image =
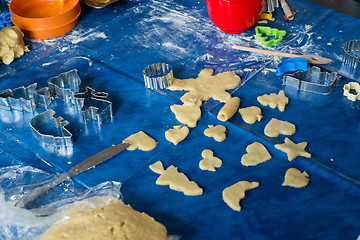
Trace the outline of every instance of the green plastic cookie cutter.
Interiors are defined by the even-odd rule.
[[[286,34],[286,31],[284,30],[279,30],[275,28],[271,28],[266,26],[256,26],[255,29],[257,39],[266,47],[272,46],[274,45],[278,45],[282,40]]]

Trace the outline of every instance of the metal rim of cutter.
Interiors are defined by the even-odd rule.
[[[145,85],[147,88],[154,89],[162,89],[166,88],[171,85],[171,84],[173,80],[173,72],[172,68],[169,64],[163,63],[155,63],[148,66],[143,70],[143,74]]]

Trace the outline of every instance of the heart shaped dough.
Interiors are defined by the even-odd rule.
[[[152,138],[142,131],[139,132],[131,135],[129,137],[123,140],[124,143],[128,143],[132,144],[126,149],[129,150],[134,150],[138,149],[144,151],[148,151],[152,150],[157,146],[157,142]]]
[[[269,153],[265,147],[265,146],[258,142],[255,142],[247,146],[246,150],[248,153],[243,155],[241,159],[241,161],[242,165],[247,166],[254,166],[269,160],[273,157],[269,154]]]
[[[174,126],[173,129],[170,129],[165,132],[165,137],[167,140],[175,145],[176,145],[187,137],[189,133],[189,128],[185,126],[177,125],[178,126]]]

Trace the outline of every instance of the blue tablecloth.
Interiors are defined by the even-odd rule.
[[[145,212],[166,226],[170,235],[178,235],[186,239],[356,239],[360,233],[360,103],[347,100],[343,95],[343,85],[360,79],[357,73],[351,73],[342,66],[342,46],[349,40],[360,39],[360,19],[353,18],[304,0],[287,0],[291,9],[296,11],[295,20],[285,22],[281,7],[275,11],[275,20],[264,25],[286,30],[287,34],[282,43],[273,50],[303,54],[316,54],[335,60],[330,65],[320,66],[324,72],[336,71],[343,76],[341,83],[328,96],[299,91],[282,85],[282,78],[276,76],[273,70],[281,60],[275,57],[234,50],[230,47],[234,44],[262,47],[256,40],[254,27],[242,34],[227,34],[217,29],[208,18],[205,0],[195,1],[153,1],[119,1],[103,9],[91,9],[83,4],[78,26],[69,33],[57,38],[45,40],[24,39],[31,51],[9,65],[0,64],[0,90],[38,83],[38,88],[47,86],[47,79],[76,68],[82,82],[80,86],[82,92],[87,85],[96,90],[109,93],[109,100],[113,102],[114,115],[112,121],[99,127],[95,121],[84,125],[80,112],[73,105],[55,98],[49,107],[71,123],[69,129],[74,136],[75,143],[73,147],[57,147],[42,144],[32,134],[29,122],[32,117],[47,110],[40,106],[34,113],[13,111],[0,111],[0,166],[27,165],[55,174],[68,171],[74,165],[105,148],[118,143],[128,136],[142,130],[155,139],[159,143],[154,151],[126,151],[88,171],[74,178],[78,188],[88,188],[106,181],[121,181],[124,201],[137,210]],[[215,72],[234,71],[242,78],[242,84],[230,93],[241,98],[241,107],[260,106],[264,116],[261,122],[251,125],[245,123],[238,113],[226,123],[217,120],[216,115],[223,104],[211,99],[202,105],[202,118],[184,141],[175,147],[165,139],[164,132],[178,123],[169,106],[177,103],[184,92],[156,91],[145,88],[141,71],[148,65],[157,62],[165,62],[173,66],[175,78],[194,78],[203,68],[213,68]],[[272,117],[294,123],[298,131],[289,138],[295,142],[308,142],[307,150],[312,154],[311,160],[299,157],[289,163],[285,153],[274,148],[274,144],[284,142],[284,136],[269,138],[264,136],[263,129]],[[167,167],[173,164],[204,189],[204,195],[191,197],[155,184],[158,175],[151,171],[148,166],[159,160]],[[260,182],[260,187],[247,192],[245,199],[241,200],[242,211],[238,212],[230,209],[222,199],[222,189],[242,180]],[[254,167],[244,167],[240,161],[246,147],[256,141],[263,143],[272,155],[271,160]],[[292,166],[310,174],[310,183],[306,188],[298,189],[281,186],[286,170]],[[284,90],[290,101],[284,112],[259,105],[257,96],[277,92]],[[215,172],[201,171],[198,166],[202,151],[207,148],[213,150],[215,155],[223,160],[223,166]],[[224,124],[227,129],[227,139],[220,143],[203,135],[203,131],[211,124]]]

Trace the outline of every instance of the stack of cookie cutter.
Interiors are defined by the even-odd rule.
[[[143,75],[145,84],[146,87],[154,90],[158,89],[162,89],[166,88],[171,85],[171,84],[173,80],[173,72],[172,68],[169,64],[163,63],[156,63],[146,67],[143,71]]]
[[[338,85],[341,81],[341,77],[335,72],[328,73],[326,72],[320,72],[320,68],[313,66],[307,71],[299,71],[293,74],[284,75],[283,80],[283,85],[290,86],[296,88],[296,89],[314,93],[322,94],[326,94],[330,93],[334,85]]]
[[[342,60],[345,65],[350,68],[355,70],[356,72],[360,74],[360,40],[351,40],[346,43],[345,43],[343,47],[343,51]],[[357,56],[356,54],[357,52]]]

